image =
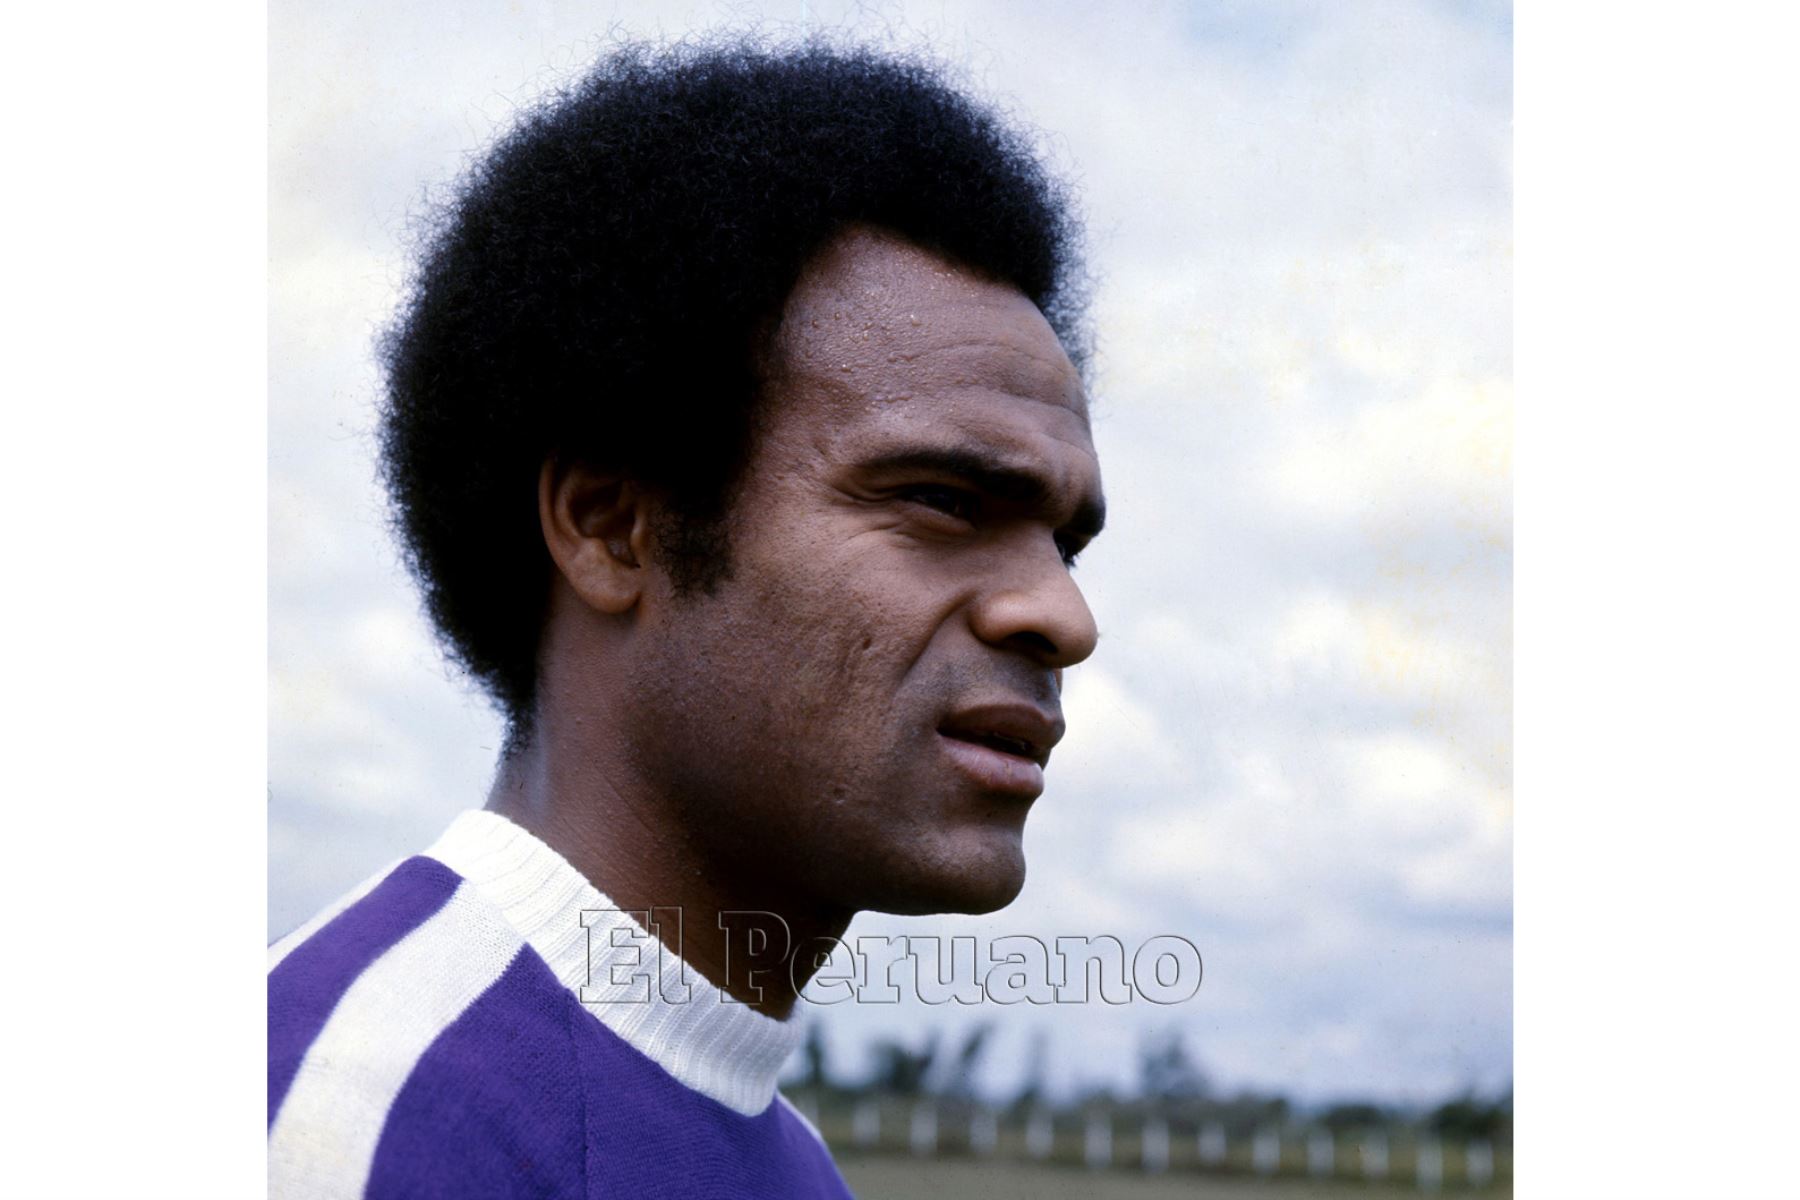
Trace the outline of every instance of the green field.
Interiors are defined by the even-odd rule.
[[[1288,1179],[1271,1180],[1182,1172],[1150,1177],[1126,1170],[1093,1171],[1073,1166],[1051,1166],[1020,1162],[914,1158],[885,1155],[863,1155],[841,1150],[836,1153],[840,1168],[859,1200],[957,1200],[962,1197],[980,1197],[986,1200],[1167,1200],[1198,1197],[1207,1200],[1406,1200],[1415,1200],[1423,1194],[1414,1186],[1355,1182],[1316,1182]],[[1502,1200],[1512,1195],[1510,1185],[1502,1184],[1476,1192],[1449,1186],[1436,1195],[1481,1197],[1485,1200]]]

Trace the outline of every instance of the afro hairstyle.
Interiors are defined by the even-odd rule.
[[[1041,309],[1078,367],[1087,357],[1078,279],[1078,228],[1068,190],[1047,172],[1026,135],[945,81],[942,69],[915,58],[815,41],[783,48],[736,40],[658,49],[613,48],[577,82],[530,108],[432,212],[402,306],[378,344],[387,382],[380,432],[382,470],[402,551],[449,653],[491,694],[508,720],[511,745],[529,731],[552,565],[538,524],[537,479],[546,460],[576,461],[632,479],[662,501],[658,549],[678,589],[710,591],[729,569],[724,517],[748,451],[763,362],[784,302],[808,260],[849,225],[878,226],[1021,291]]]

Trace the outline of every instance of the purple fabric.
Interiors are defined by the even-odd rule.
[[[268,976],[268,1123],[271,1128],[305,1053],[338,1002],[358,975],[391,946],[442,908],[461,882],[460,876],[434,859],[417,855],[396,866],[370,893],[328,922],[283,959]]]
[[[575,1046],[586,1091],[588,1197],[704,1197],[708,1200],[849,1200],[851,1194],[827,1152],[800,1119],[777,1100],[757,1116],[747,1117],[683,1085],[588,1013],[576,1007]]]
[[[437,1036],[417,1061],[384,1117],[364,1195],[371,1197],[704,1197],[710,1200],[846,1200],[850,1195],[828,1154],[799,1118],[777,1101],[756,1116],[744,1116],[681,1084],[586,1011],[529,946],[520,949],[500,977]],[[397,867],[376,888],[296,948],[269,976],[270,1126],[308,1048],[357,974],[448,902],[462,879],[436,860],[416,856]]]
[[[536,953],[526,947],[487,991],[433,1043],[406,1082],[384,1125],[365,1196],[375,1200],[405,1197],[601,1197],[793,1200],[847,1200],[850,1194],[827,1154],[799,1119],[778,1102],[749,1118],[687,1088],[580,1007]]]
[[[523,948],[496,982],[435,1040],[419,1061],[391,1107],[378,1144],[365,1196],[371,1198],[436,1197],[575,1197],[587,1194],[584,1183],[582,1091],[570,1045],[571,1018],[586,1016],[573,1008],[569,997],[537,953]]]

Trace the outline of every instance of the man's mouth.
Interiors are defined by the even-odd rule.
[[[940,730],[944,736],[993,749],[1032,761],[1038,761],[1038,756],[1032,744],[1024,740],[989,732],[965,732],[946,729]]]
[[[1031,799],[1042,793],[1043,773],[1052,748],[1064,733],[1061,715],[1046,714],[1031,705],[1003,704],[968,708],[950,716],[936,730],[945,740],[955,762],[984,789]]]
[[[954,713],[941,723],[937,731],[949,738],[982,746],[1045,766],[1051,750],[1063,735],[1065,726],[1059,712],[1047,713],[1028,703],[1008,702],[967,707]]]

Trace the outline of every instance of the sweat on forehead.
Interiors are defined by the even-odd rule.
[[[773,372],[794,382],[804,378],[867,400],[901,399],[919,389],[991,389],[1059,404],[1085,414],[1086,405],[1079,374],[1041,311],[1022,292],[885,231],[857,226],[836,238],[808,264],[786,302],[772,348]]]

